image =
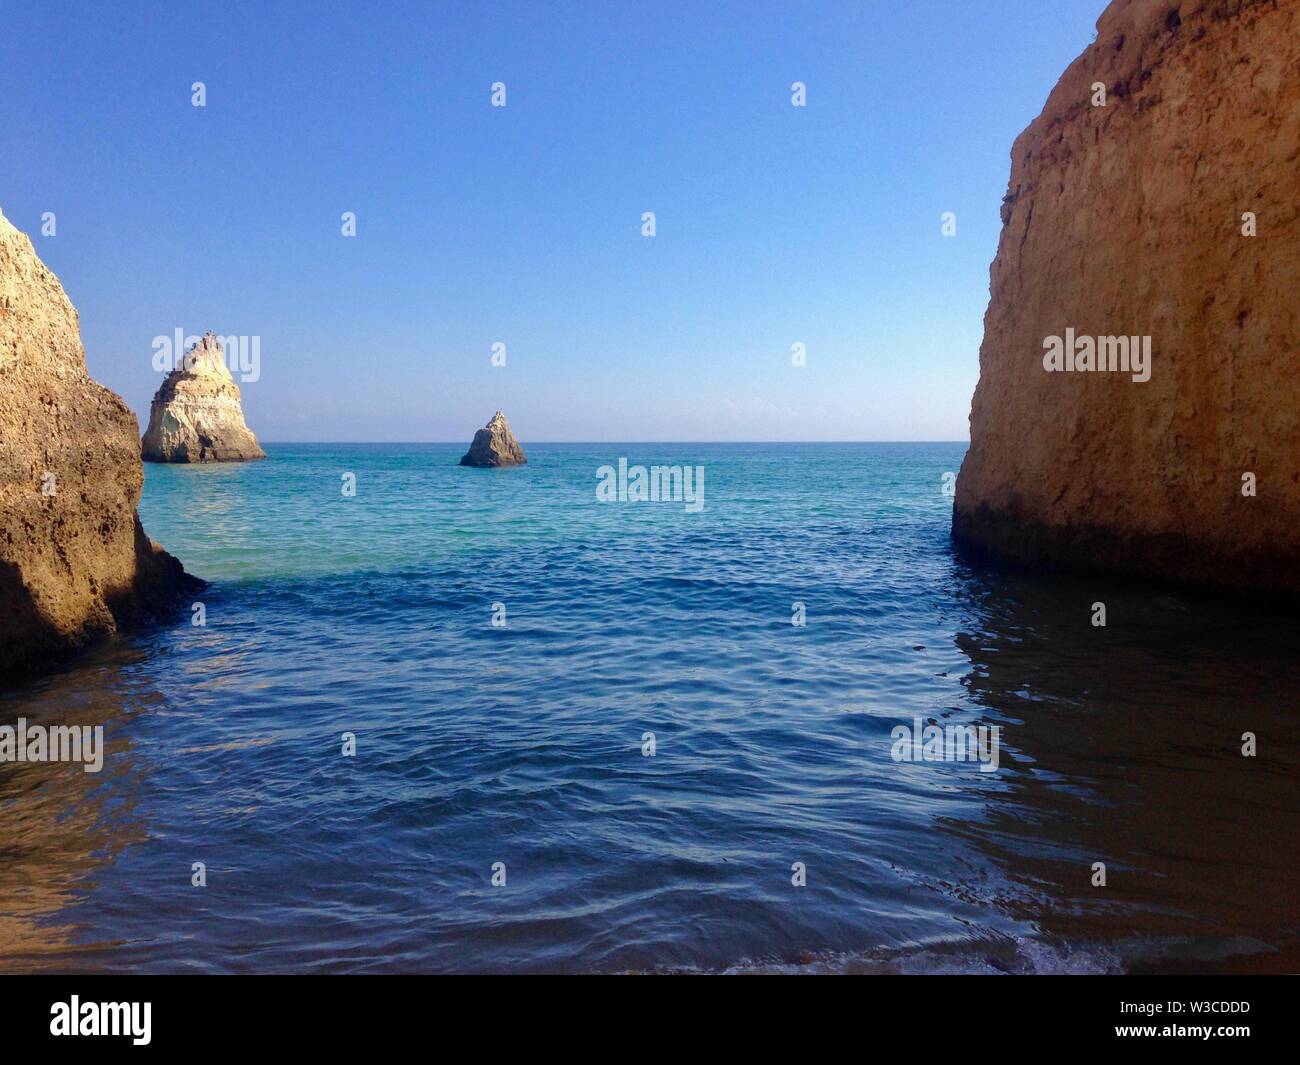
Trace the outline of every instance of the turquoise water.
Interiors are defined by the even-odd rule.
[[[188,609],[155,630],[111,642],[65,672],[0,695],[0,719],[104,725],[109,754],[99,775],[66,765],[0,765],[0,967],[186,971],[560,971],[687,970],[1086,971],[1295,968],[1300,893],[1296,621],[1207,599],[1090,578],[1032,577],[972,567],[952,553],[944,473],[958,470],[965,445],[527,445],[528,467],[501,471],[458,468],[462,445],[270,445],[267,463],[204,467],[147,466],[144,527],[211,585],[200,594],[206,625]],[[1001,726],[1000,765],[895,762],[891,729],[914,720]],[[672,503],[598,503],[597,468],[629,462],[703,466],[705,510]],[[1257,757],[1240,756],[1244,729],[1260,737]],[[1107,602],[1108,626],[1090,624],[1096,600]],[[207,886],[191,886],[193,863],[205,863]],[[1107,863],[1106,887],[1091,884],[1097,861]],[[356,756],[342,756],[343,733],[355,735]]]

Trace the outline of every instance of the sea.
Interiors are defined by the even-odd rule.
[[[975,565],[952,548],[952,489],[966,444],[526,444],[527,466],[496,470],[459,467],[464,444],[270,444],[264,463],[148,467],[140,513],[147,531],[208,584],[154,629],[113,637],[57,673],[0,691],[0,724],[102,726],[103,768],[49,762],[0,763],[0,970],[13,972],[1060,973],[1296,971],[1300,957],[1300,620],[1250,605],[1146,584]],[[683,468],[697,497],[648,500],[598,490],[623,465]]]

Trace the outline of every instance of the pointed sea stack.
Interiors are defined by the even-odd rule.
[[[526,464],[527,460],[523,451],[513,433],[503,412],[498,410],[484,428],[477,431],[468,452],[460,461],[460,465],[474,467],[502,467]]]
[[[1015,142],[980,356],[980,378],[971,410],[971,442],[957,485],[952,532],[957,543],[976,555],[1040,566],[1118,573],[1232,592],[1300,597],[1300,211],[1297,206],[1300,137],[1300,2],[1288,0],[1115,0],[1098,19],[1096,41],[1067,69],[1038,117]]]
[[[209,331],[186,353],[181,366],[168,374],[152,401],[149,425],[142,439],[144,461],[179,463],[233,462],[263,459],[267,456],[245,423],[239,389],[226,365],[224,351],[218,338]]]
[[[122,399],[88,377],[76,312],[56,277],[37,257],[30,241],[0,214],[0,679],[43,670],[91,640],[166,613],[201,582],[187,576],[178,561],[146,537],[136,513],[143,483],[137,421]]]

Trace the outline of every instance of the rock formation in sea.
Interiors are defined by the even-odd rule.
[[[249,461],[267,457],[245,422],[240,392],[226,364],[224,350],[218,338],[209,331],[184,355],[181,365],[168,374],[152,401],[149,424],[142,440],[144,461],[184,463]]]
[[[1122,573],[1223,590],[1300,593],[1300,79],[1300,2],[1267,0],[1115,0],[1098,19],[1096,40],[1065,72],[1040,115],[1016,141],[991,289],[971,420],[971,446],[958,477],[953,526],[955,542],[978,555],[1026,563]]]
[[[499,467],[526,464],[527,460],[523,451],[513,433],[503,412],[497,411],[484,428],[477,431],[467,453],[460,461],[460,465],[478,467]]]
[[[200,584],[185,575],[180,563],[146,536],[135,511],[144,482],[136,417],[118,396],[88,377],[76,312],[55,275],[38,258],[29,239],[0,214],[0,678],[41,669],[93,639],[168,611],[182,593]]]

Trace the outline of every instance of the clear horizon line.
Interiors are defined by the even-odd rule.
[[[795,445],[927,444],[970,444],[969,439],[940,440],[681,440],[648,440],[519,440],[520,445],[537,445],[668,444],[681,444],[750,445],[754,444]],[[277,445],[343,444],[374,445],[426,445],[468,447],[468,442],[461,440],[442,441],[428,440],[263,440],[262,444]]]

